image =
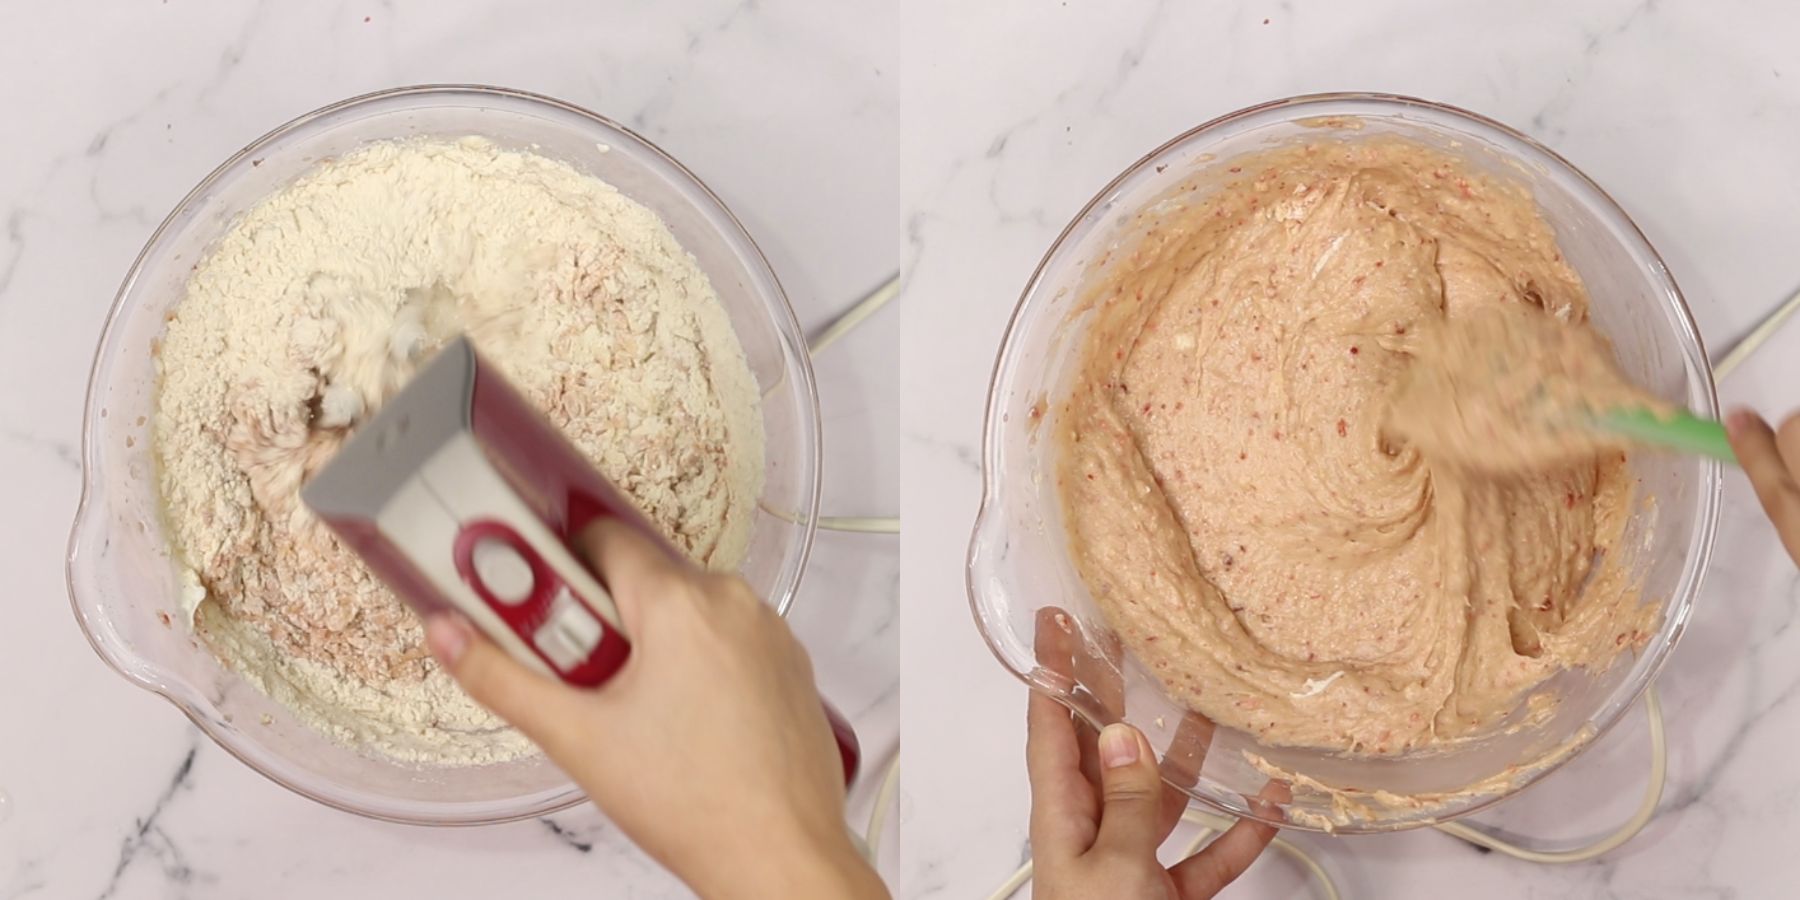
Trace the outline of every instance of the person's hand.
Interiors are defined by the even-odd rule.
[[[1034,690],[1029,698],[1027,760],[1032,796],[1030,839],[1035,869],[1034,897],[1044,900],[1086,900],[1097,897],[1161,900],[1199,900],[1212,897],[1249,867],[1273,838],[1277,829],[1253,820],[1241,820],[1197,854],[1165,869],[1156,852],[1178,824],[1188,798],[1163,783],[1153,750],[1139,730],[1122,722],[1109,725],[1097,735],[1059,702]],[[1072,678],[1075,671],[1094,668],[1063,612],[1046,608],[1038,618],[1036,647],[1040,667],[1057,678]],[[1171,751],[1172,765],[1197,771],[1211,737],[1210,725],[1196,716],[1182,722]],[[1106,678],[1083,679],[1103,704],[1115,692]]]
[[[1757,414],[1747,410],[1737,410],[1728,416],[1726,426],[1733,450],[1789,555],[1800,565],[1800,414],[1790,415],[1776,431]]]
[[[607,520],[587,530],[582,542],[606,580],[634,649],[624,666],[598,690],[577,689],[528,669],[477,632],[459,615],[434,616],[427,624],[427,643],[436,658],[472,697],[530,737],[629,837],[704,897],[887,897],[886,889],[852,844],[843,818],[845,797],[841,764],[805,652],[780,618],[737,577],[704,573],[669,557],[657,544],[626,525]]]

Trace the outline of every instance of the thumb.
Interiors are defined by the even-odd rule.
[[[483,706],[511,724],[546,751],[568,743],[566,734],[579,719],[575,709],[580,695],[570,687],[524,666],[479,632],[459,613],[441,613],[431,616],[426,622],[426,643],[431,652],[462,689]]]
[[[1100,734],[1098,744],[1101,771],[1102,805],[1100,827],[1094,848],[1130,855],[1142,854],[1152,859],[1162,839],[1160,815],[1163,784],[1149,743],[1135,727],[1122,723],[1115,723],[1105,727]]]
[[[661,539],[619,518],[603,518],[588,526],[579,537],[579,548],[584,551],[592,569],[606,586],[617,608],[626,634],[635,634],[641,630],[645,597],[651,597],[662,603],[680,594],[674,588],[690,571],[686,562]]]

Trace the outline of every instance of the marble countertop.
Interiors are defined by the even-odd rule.
[[[902,578],[905,761],[902,894],[912,899],[985,897],[1025,854],[1024,688],[1002,672],[971,627],[962,581],[964,548],[979,496],[978,446],[985,389],[1005,322],[1027,277],[1064,224],[1110,178],[1166,139],[1215,116],[1264,100],[1322,90],[1377,90],[1417,95],[1475,109],[1543,139],[1612,192],[1666,257],[1715,353],[1800,285],[1791,245],[1800,228],[1800,79],[1790,47],[1800,11],[1782,2],[1663,4],[1631,0],[1486,4],[1385,0],[1357,3],[1125,4],[931,0],[910,5],[904,23],[902,196],[908,237],[902,398],[905,542]],[[1689,631],[1659,679],[1670,733],[1670,776],[1659,816],[1634,842],[1596,862],[1559,868],[1513,861],[1430,831],[1359,839],[1294,838],[1321,857],[1350,898],[1762,897],[1788,893],[1800,870],[1800,767],[1791,751],[1800,734],[1800,629],[1791,629],[1798,582],[1740,476],[1729,477],[1716,557]],[[1634,712],[1580,760],[1480,819],[1549,840],[1591,838],[1619,823],[1638,802],[1648,754],[1642,713]],[[1800,403],[1800,322],[1720,387],[1725,400],[1779,413]],[[1317,897],[1292,863],[1270,854],[1227,897]]]
[[[86,898],[550,895],[583,884],[589,896],[666,898],[686,893],[587,806],[543,820],[480,829],[428,829],[375,823],[317,805],[268,782],[202,738],[171,705],[115,676],[86,645],[68,609],[61,562],[80,483],[78,448],[83,389],[101,322],[128,266],[162,216],[219,161],[282,121],[338,99],[394,85],[475,81],[546,93],[618,118],[682,160],[725,198],[769,256],[806,328],[818,328],[897,270],[898,14],[888,3],[766,2],[499,3],[429,0],[290,4],[169,1],[0,6],[0,83],[7,83],[7,140],[0,142],[0,384],[0,465],[7,502],[0,516],[0,562],[10,575],[10,618],[0,637],[0,898]],[[893,537],[822,534],[791,620],[813,653],[822,688],[855,722],[875,775],[895,751],[898,720],[897,542]],[[821,504],[828,515],[892,515],[898,506],[898,310],[890,308],[821,356],[818,372],[828,453]],[[875,781],[866,776],[851,805],[860,828]]]

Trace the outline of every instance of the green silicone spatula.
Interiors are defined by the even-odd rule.
[[[1680,452],[1704,456],[1735,465],[1736,459],[1722,424],[1717,421],[1699,418],[1684,410],[1667,416],[1643,407],[1611,409],[1596,415],[1594,425],[1602,430],[1630,439],[1635,442],[1657,446]]]

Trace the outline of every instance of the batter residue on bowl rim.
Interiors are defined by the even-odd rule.
[[[407,761],[457,765],[498,761],[533,753],[530,743],[469,700],[427,656],[417,620],[299,501],[298,488],[444,340],[467,332],[491,361],[680,547],[711,568],[733,569],[745,553],[764,466],[758,395],[741,348],[707,278],[652,211],[562,162],[470,139],[375,143],[325,163],[243,215],[196,268],[160,342],[154,441],[163,509],[189,588],[195,629],[221,658],[312,724],[343,741]]]
[[[1530,691],[1562,668],[1605,666],[1652,633],[1657,613],[1604,557],[1620,538],[1631,490],[1623,452],[1593,448],[1572,458],[1548,456],[1500,476],[1477,474],[1448,456],[1427,454],[1393,429],[1395,390],[1460,322],[1483,320],[1571,330],[1605,350],[1587,323],[1588,296],[1526,189],[1477,174],[1442,152],[1394,138],[1321,139],[1230,161],[1212,181],[1144,213],[1142,238],[1106,263],[1090,296],[1093,317],[1071,389],[1056,416],[1057,474],[1074,562],[1106,617],[1132,652],[1182,703],[1270,744],[1379,755],[1442,746],[1488,732],[1518,712]]]

